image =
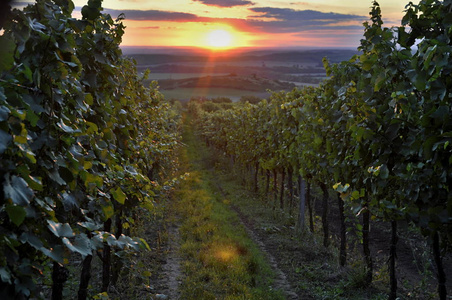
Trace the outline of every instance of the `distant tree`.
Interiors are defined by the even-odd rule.
[[[213,98],[210,100],[214,103],[231,103],[233,102],[230,98],[226,97],[215,97],[217,98]]]
[[[223,110],[232,109],[234,107],[234,103],[230,102],[232,103],[221,103],[219,104],[222,110],[223,108]]]
[[[201,96],[194,96],[190,98],[189,102],[193,102],[202,103],[208,101],[209,101],[209,99],[205,97]]]
[[[247,102],[251,104],[256,104],[263,100],[262,99],[256,96],[252,95],[245,95],[247,96],[242,96],[239,101],[243,103],[245,103]]]
[[[210,101],[206,101],[201,104],[202,111],[203,110],[207,112],[212,112],[216,111],[221,110],[221,106],[218,104]]]

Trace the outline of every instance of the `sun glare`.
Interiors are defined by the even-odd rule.
[[[207,45],[211,48],[227,48],[232,46],[232,36],[230,32],[222,29],[217,29],[219,30],[214,30],[208,33],[207,38]]]

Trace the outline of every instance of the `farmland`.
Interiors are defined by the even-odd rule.
[[[213,53],[209,51],[190,48],[184,48],[176,50],[158,49],[143,49],[129,48],[124,51],[136,60],[138,71],[152,70],[148,78],[148,82],[158,80],[161,92],[169,99],[188,100],[193,97],[204,97],[209,98],[223,96],[236,101],[243,95],[251,95],[266,99],[271,94],[267,91],[289,91],[294,87],[315,86],[325,79],[326,75],[322,62],[323,57],[334,63],[349,59],[356,51],[344,49],[340,50],[323,49],[309,50],[304,49],[268,50],[255,50],[251,49],[238,51],[230,53]]]

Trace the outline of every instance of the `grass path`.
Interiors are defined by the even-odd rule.
[[[177,188],[168,211],[173,216],[170,223],[178,226],[168,228],[168,252],[164,269],[166,280],[165,299],[266,299],[270,300],[285,299],[293,299],[378,300],[387,299],[388,273],[384,262],[375,272],[374,283],[370,286],[365,285],[365,270],[361,256],[359,244],[351,244],[347,268],[339,267],[337,248],[333,246],[326,248],[322,246],[321,222],[315,219],[315,233],[305,232],[301,237],[294,229],[296,219],[286,211],[273,210],[273,197],[264,194],[264,178],[260,178],[260,195],[250,191],[250,174],[239,168],[230,168],[230,161],[220,155],[218,157],[193,135],[191,127],[186,125],[183,150],[180,155],[181,171],[187,174]],[[430,290],[416,290],[415,286],[403,283],[400,294],[410,295],[412,291],[421,297],[408,298],[432,299]]]
[[[215,173],[210,172],[212,165],[206,148],[198,144],[189,127],[187,127],[184,136],[185,146],[181,154],[181,165],[186,174],[175,194],[171,209],[176,213],[175,222],[178,226],[177,230],[169,230],[169,238],[178,232],[180,243],[179,253],[180,261],[175,266],[169,266],[166,270],[168,277],[168,290],[166,294],[172,299],[291,299],[284,296],[283,292],[276,287],[275,274],[267,260],[266,256],[249,236],[237,213],[231,208],[230,202],[221,192],[216,183]],[[167,261],[174,260],[170,251]],[[176,286],[180,279],[180,285]]]
[[[178,299],[262,299],[266,300],[289,299],[386,299],[377,288],[362,289],[361,280],[361,268],[357,267],[357,272],[347,268],[339,268],[334,247],[324,248],[321,243],[321,235],[307,233],[302,237],[298,236],[294,229],[296,219],[284,212],[275,212],[272,208],[271,201],[266,196],[254,194],[244,183],[248,180],[239,171],[229,169],[227,159],[215,156],[193,133],[191,126],[185,125],[184,141],[185,146],[180,156],[182,168],[188,174],[176,192],[171,210],[175,212],[178,217],[180,243],[181,271],[184,275],[178,288]],[[349,262],[359,264],[361,260],[357,259]]]

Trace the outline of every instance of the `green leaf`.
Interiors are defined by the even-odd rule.
[[[450,116],[449,115],[449,107],[444,105],[443,106],[439,106],[437,110],[430,115],[430,117],[440,122],[444,122],[446,117]]]
[[[83,18],[89,20],[95,20],[99,15],[100,17],[100,13],[99,9],[90,7],[91,6],[86,5],[84,6],[83,6],[81,11],[82,13]]]
[[[42,178],[38,177],[34,177],[29,175],[24,175],[23,174],[24,178],[31,188],[36,191],[42,191],[43,189]]]
[[[380,73],[375,81],[374,91],[375,89],[375,91],[379,91],[383,86],[386,80],[386,77],[384,73],[382,73],[384,72]]]
[[[76,198],[73,194],[65,193],[63,193],[62,198],[63,205],[65,210],[66,211],[68,212],[75,208],[78,208],[79,206],[78,202]]]
[[[33,191],[29,187],[26,181],[23,178],[13,175],[10,180],[9,176],[6,176],[4,186],[4,191],[6,199],[11,199],[13,203],[22,206],[27,206],[30,202],[34,195]]]
[[[415,78],[415,80],[414,84],[417,89],[421,91],[425,90],[426,88],[427,83],[427,79],[425,73],[426,72],[418,72]]]
[[[23,222],[24,221],[26,216],[26,212],[24,208],[22,206],[14,205],[7,205],[5,209],[12,223],[13,222],[16,226],[20,226]]]
[[[80,254],[84,257],[85,257],[92,254],[91,244],[89,238],[84,233],[80,234],[75,237],[75,241],[73,243],[67,238],[65,236],[62,240],[64,245],[65,245],[73,252],[79,253]]]
[[[120,187],[117,187],[117,189],[113,191],[112,190],[112,194],[114,198],[118,203],[123,204],[125,203],[126,196],[125,194]]]
[[[98,187],[102,187],[103,185],[103,180],[101,176],[91,174],[91,173],[86,172],[84,175],[85,185],[86,186],[88,187],[89,185],[94,184]]]
[[[2,35],[1,37],[0,35],[0,58],[1,56],[0,63],[0,73],[4,71],[7,71],[11,69],[14,65],[14,50],[16,46],[14,41],[7,36],[6,35]]]
[[[7,133],[4,131],[0,129],[0,154],[2,154],[8,147],[12,140],[12,136]]]
[[[7,120],[9,116],[10,110],[5,106],[0,106],[0,122],[3,121]]]
[[[114,235],[110,234],[106,237],[106,241],[109,246],[113,246],[114,247],[118,246],[122,247],[125,245],[121,244],[118,244],[118,241]],[[121,236],[123,236],[122,234]]]
[[[79,129],[75,129],[67,125],[62,121],[64,120],[59,120],[61,121],[57,123],[58,127],[62,129],[64,132],[69,133],[73,133],[80,132],[80,130]]]
[[[1,267],[0,270],[0,277],[2,281],[2,282],[11,284],[11,272],[5,267]]]
[[[154,208],[154,203],[148,198],[144,199],[141,203],[140,201],[140,207],[141,207],[148,210],[148,211],[152,211],[155,207]]]
[[[340,193],[345,193],[350,187],[350,185],[348,184],[342,185],[342,183],[336,183],[333,187],[333,189]]]
[[[140,241],[146,250],[151,251],[151,249],[148,243],[143,238],[139,238]]]
[[[38,121],[39,121],[39,116],[36,114],[30,109],[28,109],[26,115],[27,122],[28,120],[34,128],[36,126]]]
[[[50,170],[48,174],[48,175],[52,180],[61,185],[65,185],[66,183],[66,181],[61,177],[58,169],[57,168],[53,168],[55,169]]]
[[[93,105],[94,101],[93,103],[93,98],[92,94],[88,93],[86,94],[85,95],[85,102],[89,105]]]
[[[38,250],[40,250],[43,248],[43,244],[41,240],[36,236],[30,233],[24,232],[20,237],[21,242],[25,243],[25,242],[29,244],[33,247]]]
[[[380,173],[379,174],[382,179],[387,179],[389,176],[389,170],[386,165],[382,165],[380,169]]]
[[[104,219],[107,220],[113,216],[114,214],[114,208],[111,202],[107,202],[107,203],[101,206],[102,210],[104,214]]]
[[[47,220],[48,224],[48,228],[53,232],[55,236],[60,237],[70,237],[74,236],[74,233],[71,227],[68,223],[57,223],[51,220]]]
[[[424,155],[427,160],[431,159],[433,154],[433,148],[434,144],[438,142],[438,137],[436,136],[432,136],[428,138],[427,139],[423,144]]]
[[[93,231],[98,230],[102,227],[102,224],[98,224],[93,222],[86,221],[88,222],[82,222],[76,223],[80,226],[89,230],[89,231]]]
[[[63,263],[63,256],[64,254],[63,249],[64,251],[63,247],[59,246],[57,246],[55,247],[50,249],[44,248],[40,249],[43,254],[55,261],[60,262],[58,263]]]
[[[88,127],[87,131],[85,132],[90,135],[97,134],[98,130],[98,126],[95,123],[89,122],[87,120],[86,124]]]

